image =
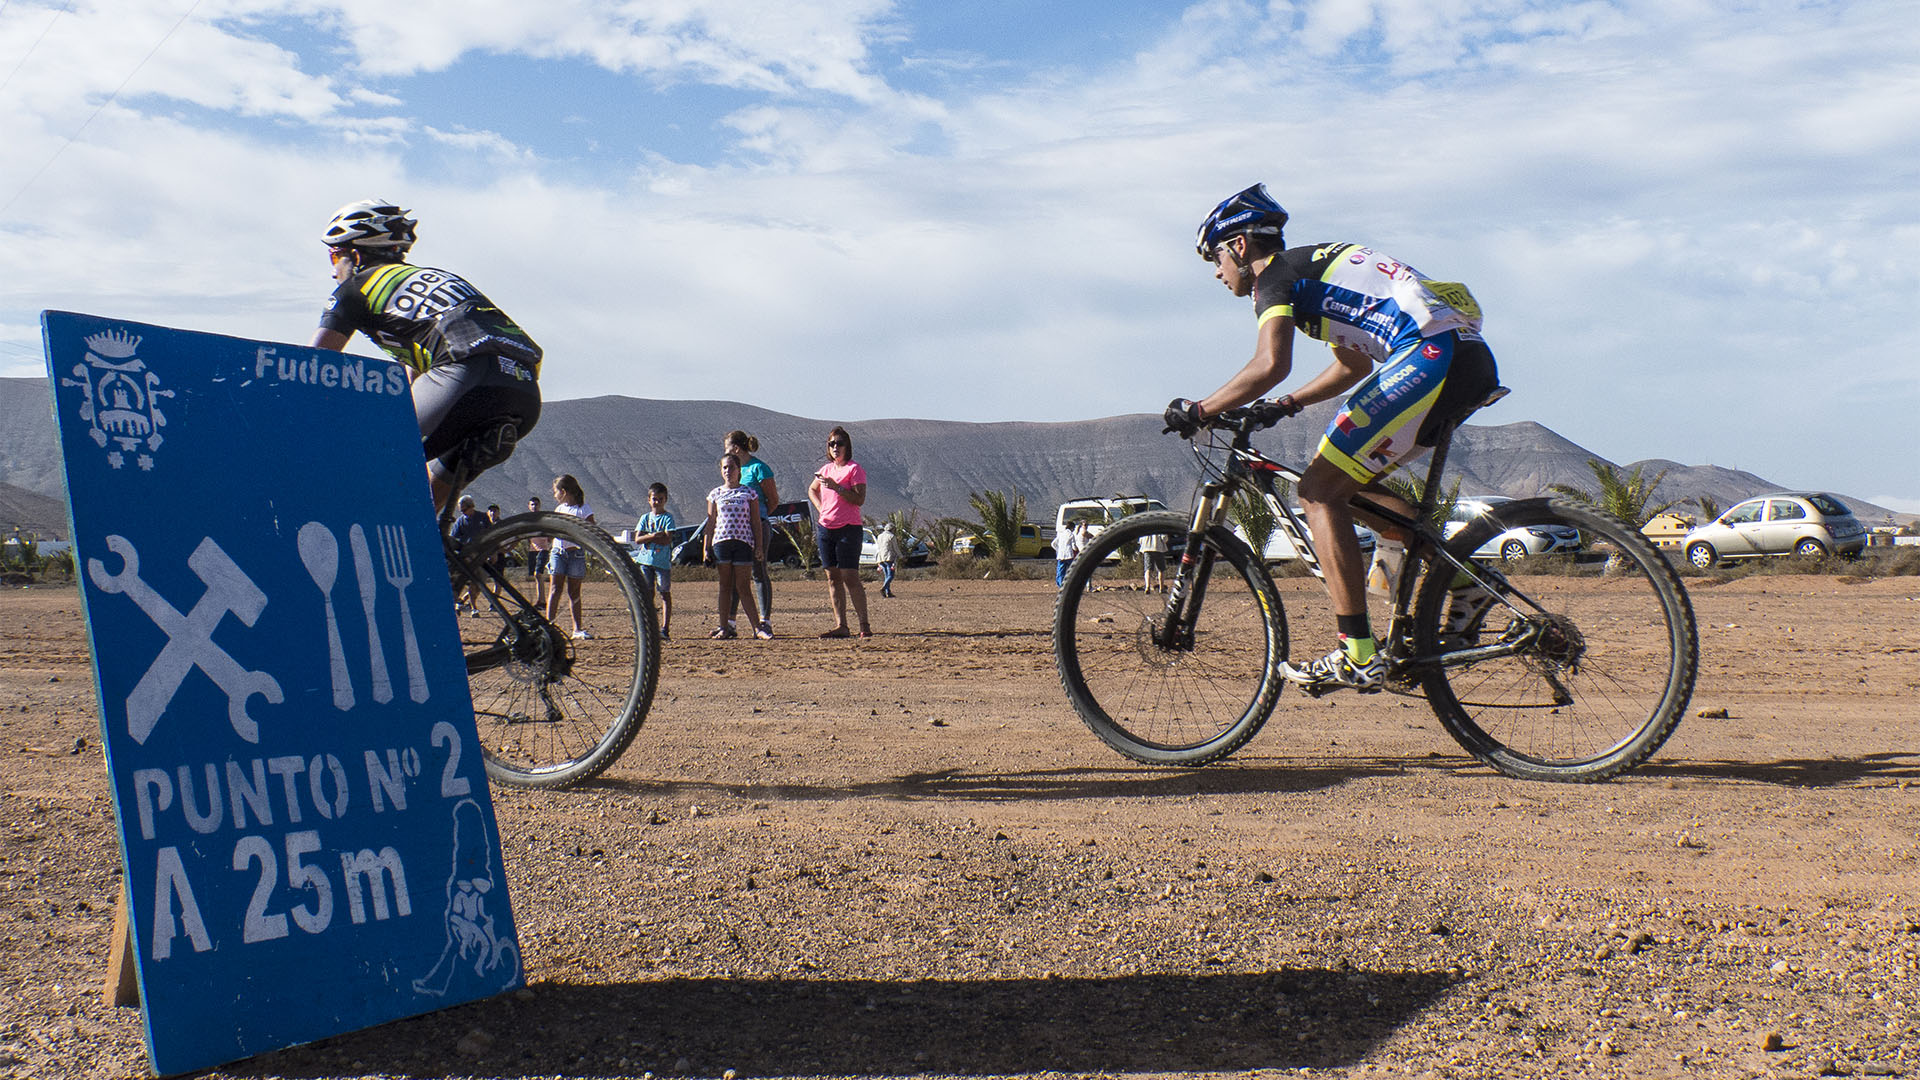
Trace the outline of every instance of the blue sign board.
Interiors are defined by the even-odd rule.
[[[42,318],[73,519],[73,537],[116,808],[151,1064],[161,1074],[193,1070],[482,997],[522,984],[522,972],[451,596],[404,369],[385,361],[49,311]]]

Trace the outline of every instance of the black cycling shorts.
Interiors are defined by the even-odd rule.
[[[460,449],[465,440],[505,418],[515,418],[521,438],[535,427],[541,411],[541,393],[531,371],[514,361],[494,355],[484,355],[437,365],[413,379],[412,395],[425,456],[436,475],[447,476],[457,463]]]

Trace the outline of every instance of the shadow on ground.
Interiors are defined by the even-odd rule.
[[[1662,762],[1642,767],[1638,772],[1651,776],[1738,780],[1779,786],[1823,788],[1902,781],[1920,781],[1920,754],[1909,752],[1885,752],[1852,757],[1781,759],[1770,761],[1694,761]]]
[[[743,1076],[812,1075],[1025,1074],[1052,1071],[1173,1073],[1243,1071],[1261,1068],[1334,1068],[1352,1065],[1458,981],[1445,973],[1291,970],[1276,972],[990,981],[797,981],[723,978],[591,985],[553,984],[231,1065],[232,1075],[332,1076],[350,1070],[417,1076],[616,1076],[686,1072],[712,1076],[733,1068]]]
[[[1332,787],[1366,777],[1403,774],[1417,770],[1455,772],[1478,767],[1470,758],[1354,759],[1334,763],[1214,766],[1202,769],[1081,767],[978,773],[955,769],[842,785],[767,784],[598,778],[582,786],[638,795],[721,794],[748,800],[792,801],[839,800],[849,798],[935,799],[992,802],[1166,797],[1170,795],[1300,793]]]
[[[584,786],[638,795],[724,795],[751,801],[807,801],[871,798],[907,800],[933,799],[989,802],[1137,798],[1159,798],[1171,795],[1298,794],[1334,787],[1364,778],[1419,773],[1497,775],[1468,756],[1433,754],[1418,758],[1360,757],[1300,764],[1220,765],[1199,769],[1147,768],[1066,768],[974,773],[956,769],[843,785],[727,783],[599,778]],[[1632,770],[1613,781],[1624,784],[1640,779],[1735,781],[1785,787],[1824,788],[1920,781],[1920,754],[1889,752],[1850,758],[1781,759],[1770,761],[1711,761],[1657,760]]]

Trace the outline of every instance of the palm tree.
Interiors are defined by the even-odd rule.
[[[1596,459],[1589,459],[1587,463],[1599,483],[1598,493],[1565,484],[1549,484],[1550,490],[1576,502],[1599,510],[1624,522],[1634,529],[1639,529],[1654,517],[1683,501],[1678,499],[1655,503],[1654,494],[1667,475],[1665,469],[1649,480],[1643,474],[1643,466],[1637,465],[1623,475],[1616,466]]]
[[[1256,554],[1264,556],[1267,544],[1277,523],[1276,515],[1259,492],[1244,489],[1236,493],[1228,509],[1232,521],[1237,525]],[[1279,492],[1283,497],[1286,492],[1282,488]]]
[[[1703,522],[1711,522],[1718,519],[1723,510],[1718,500],[1711,496],[1696,496],[1691,500],[1700,510],[1703,516]]]
[[[1385,478],[1382,483],[1387,490],[1417,508],[1425,494],[1426,478],[1416,480],[1404,474]],[[1450,519],[1459,499],[1460,479],[1456,477],[1438,496],[1429,515],[1429,523],[1436,527],[1443,527]]]
[[[979,518],[977,533],[983,538],[990,538],[993,543],[992,559],[1000,570],[1010,569],[1012,552],[1018,539],[1020,526],[1026,520],[1026,501],[1023,495],[994,490],[983,492],[969,492],[969,502]]]
[[[805,525],[793,526],[783,524],[774,526],[785,534],[794,547],[802,568],[816,566],[820,564],[816,533],[814,529]]]
[[[924,527],[924,532],[921,539],[928,544],[934,558],[939,559],[950,553],[959,537],[971,528],[969,523],[959,518],[948,517],[939,519]]]
[[[903,548],[921,531],[918,510],[896,510],[882,519],[881,524],[890,527],[901,540]]]
[[[1596,494],[1566,484],[1553,484],[1548,487],[1556,493],[1615,517],[1637,531],[1646,525],[1651,519],[1678,504],[1681,500],[1654,503],[1654,493],[1668,474],[1665,469],[1648,481],[1640,464],[1624,475],[1615,466],[1596,459],[1589,459],[1587,464],[1598,480],[1601,490]],[[1617,550],[1609,554],[1603,573],[1617,573],[1625,564],[1624,555]]]

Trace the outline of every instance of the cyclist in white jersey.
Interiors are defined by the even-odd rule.
[[[1340,243],[1286,248],[1282,231],[1289,216],[1259,184],[1221,202],[1199,228],[1198,254],[1215,265],[1215,275],[1235,296],[1253,296],[1258,328],[1254,356],[1226,384],[1199,401],[1177,399],[1166,409],[1167,428],[1191,435],[1206,418],[1257,399],[1291,374],[1294,330],[1328,343],[1334,358],[1327,367],[1278,402],[1297,409],[1348,394],[1297,487],[1299,498],[1315,540],[1339,629],[1340,647],[1308,664],[1281,666],[1286,679],[1316,690],[1345,686],[1371,692],[1382,687],[1386,666],[1377,653],[1366,609],[1365,575],[1349,500],[1364,487],[1371,498],[1410,514],[1413,508],[1378,488],[1377,480],[1432,445],[1439,432],[1477,408],[1499,384],[1494,359],[1480,335],[1481,312],[1465,285],[1430,280],[1412,267],[1364,246]],[[1381,523],[1372,523],[1390,540],[1405,540]]]

